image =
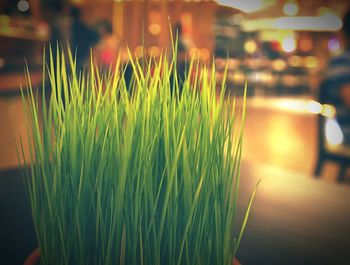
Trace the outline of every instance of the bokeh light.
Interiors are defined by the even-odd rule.
[[[286,15],[293,16],[297,14],[299,10],[299,5],[298,7],[297,3],[291,2],[287,3],[285,3],[283,7],[283,11]]]
[[[244,49],[247,53],[251,54],[255,53],[257,49],[257,45],[255,41],[253,40],[249,40],[247,41],[246,41],[244,45]]]
[[[322,110],[322,104],[316,101],[312,100],[311,100],[307,102],[306,107],[306,108],[309,113],[316,114],[320,114]]]
[[[155,46],[151,46],[148,48],[148,52],[149,56],[156,57],[158,57],[160,55],[161,51],[159,47]]]
[[[201,49],[200,50],[200,58],[205,61],[207,61],[209,58],[210,57],[210,53],[208,49],[203,48]]]
[[[277,59],[273,61],[272,65],[274,70],[279,71],[283,71],[286,67],[287,66],[285,61],[282,59]]]
[[[302,38],[300,41],[299,46],[300,50],[304,52],[309,52],[313,48],[313,44],[311,39],[309,38]]]
[[[17,4],[17,7],[20,12],[26,12],[28,11],[30,6],[29,5],[28,1],[24,0],[20,0]]]
[[[289,65],[293,67],[298,67],[302,66],[302,58],[300,56],[294,55],[292,56],[290,56],[288,60]]]
[[[153,35],[158,35],[161,31],[161,26],[157,23],[151,23],[148,28],[150,33]]]
[[[308,68],[316,68],[318,65],[318,61],[315,56],[307,56],[305,59],[305,66]]]
[[[321,114],[326,117],[331,118],[335,117],[336,111],[334,106],[328,104],[324,104],[323,103],[322,108]]]
[[[296,47],[296,43],[295,38],[290,36],[291,37],[286,37],[282,42],[282,49],[286,52],[291,52],[295,51]]]
[[[327,45],[330,52],[335,53],[339,52],[341,48],[340,41],[336,38],[332,38],[328,41]]]
[[[331,118],[333,119],[327,119],[325,125],[325,134],[327,142],[331,145],[335,145],[334,146],[342,144],[343,140],[344,140],[344,136],[340,127],[338,123],[335,119]]]

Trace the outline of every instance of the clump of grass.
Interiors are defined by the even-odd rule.
[[[78,72],[74,58],[69,51],[67,58],[58,48],[55,59],[51,52],[49,63],[44,68],[43,77],[48,76],[52,92],[48,100],[45,96],[45,79],[43,83],[43,96],[37,98],[30,86],[29,91],[30,104],[24,101],[33,134],[30,144],[32,154],[24,161],[34,161],[30,166],[25,162],[33,218],[38,242],[41,252],[41,264],[91,265],[126,264],[161,264],[178,265],[231,264],[239,243],[242,233],[234,240],[233,225],[236,208],[245,111],[237,112],[233,101],[225,98],[225,82],[222,83],[218,96],[216,90],[215,68],[201,67],[195,59],[190,62],[189,71],[198,73],[181,84],[176,77],[176,55],[171,59],[165,55],[142,63],[129,54],[134,77],[129,89],[124,79],[124,69],[119,58],[115,68],[102,75],[91,59],[89,71]],[[67,60],[70,70],[66,69]]]

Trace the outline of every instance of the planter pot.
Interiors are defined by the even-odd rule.
[[[31,254],[26,260],[24,264],[25,265],[37,265],[39,264],[40,256],[40,251],[41,250],[37,249],[35,250],[34,250]]]
[[[37,265],[39,264],[40,256],[40,251],[41,250],[37,249],[36,250],[35,249],[27,259],[24,264],[25,265]],[[234,259],[232,265],[241,265],[241,263],[236,259]]]
[[[233,265],[241,265],[241,264],[235,257],[232,264]]]

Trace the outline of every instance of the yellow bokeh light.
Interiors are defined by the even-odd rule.
[[[323,103],[322,108],[321,114],[326,117],[331,118],[335,117],[336,111],[334,106],[328,104],[324,104]]]
[[[244,49],[247,53],[251,54],[255,53],[257,49],[257,45],[255,41],[253,40],[249,40],[247,41],[246,41],[244,45]]]
[[[316,57],[312,56],[307,56],[305,59],[305,66],[308,68],[316,68],[318,65],[318,59],[317,61]]]
[[[148,28],[150,33],[153,35],[158,35],[161,31],[161,26],[157,23],[153,23],[151,24],[150,24]]]
[[[284,60],[280,59],[277,59],[272,62],[272,67],[273,65],[274,70],[279,71],[283,71],[286,67],[286,62]]]
[[[190,56],[193,57],[197,58],[200,54],[200,53],[199,49],[195,48],[192,48],[190,51]]]
[[[237,71],[235,72],[234,72],[233,76],[233,80],[238,83],[243,83],[246,79],[246,77],[244,73],[245,72]]]

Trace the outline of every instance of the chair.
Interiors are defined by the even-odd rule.
[[[335,119],[320,114],[318,118],[318,159],[315,168],[314,173],[317,177],[321,175],[323,166],[325,162],[330,161],[337,163],[339,167],[339,172],[337,176],[337,181],[344,182],[346,177],[346,171],[350,164],[350,146],[341,145],[341,144],[336,145],[332,145],[327,138],[326,132],[327,128],[326,127],[331,125],[336,126]],[[337,128],[341,131],[340,127]]]

